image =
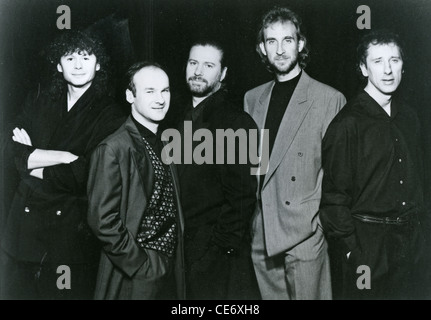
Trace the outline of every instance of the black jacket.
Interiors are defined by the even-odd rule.
[[[24,109],[13,126],[27,130],[32,142],[32,148],[12,141],[7,148],[14,155],[16,167],[20,174],[20,181],[11,206],[2,234],[1,247],[12,256],[21,261],[40,262],[43,256],[45,262],[58,263],[82,263],[97,259],[96,243],[86,223],[87,205],[86,187],[88,175],[88,165],[91,153],[98,143],[120,126],[125,118],[118,107],[111,98],[97,96],[93,87],[90,87],[80,98],[69,112],[67,112],[66,95],[62,96],[59,101],[55,101],[46,94],[35,95],[31,94],[26,101]],[[80,157],[74,162],[45,168],[43,180],[32,177],[27,169],[27,159],[34,148],[68,151]]]
[[[235,132],[239,129],[245,129],[248,133],[250,128],[257,130],[257,126],[249,115],[227,100],[225,92],[218,91],[201,102],[193,111],[196,111],[192,125],[193,133],[199,129],[206,128],[212,133],[213,141],[213,164],[184,164],[178,165],[178,169],[181,186],[181,193],[183,210],[185,217],[185,234],[186,254],[190,260],[199,259],[211,245],[216,245],[221,248],[230,249],[237,249],[241,246],[241,242],[249,236],[250,222],[256,203],[256,177],[250,174],[251,165],[247,158],[248,163],[239,165],[238,156],[239,144],[236,142],[235,164],[227,164],[227,149],[224,149],[224,164],[216,164],[216,129],[231,129]],[[191,97],[183,110],[179,129],[183,134],[184,126],[184,120],[191,120]],[[193,150],[199,145],[202,141],[193,141]]]

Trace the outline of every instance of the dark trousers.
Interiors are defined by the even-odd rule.
[[[70,269],[70,289],[65,288],[61,289],[66,282],[63,278],[67,273],[63,270],[56,271],[60,264],[52,264],[41,261],[41,263],[27,262],[19,261],[12,257],[2,250],[0,250],[0,299],[7,300],[88,300],[93,298],[94,289],[97,269],[97,265],[79,264],[71,264],[67,265]],[[59,287],[56,283],[60,283]]]
[[[251,259],[250,250],[250,246],[246,244],[239,251],[234,254],[228,254],[216,245],[210,246],[203,256],[195,260],[191,260],[187,259],[187,248],[191,247],[186,244],[185,248],[186,258],[186,277],[187,299],[192,300],[230,300],[234,299],[243,300],[255,300],[260,299],[260,295]]]
[[[421,279],[426,277],[423,266],[424,250],[424,236],[417,218],[413,217],[408,223],[397,225],[364,222],[355,220],[356,235],[361,247],[351,252],[349,259],[343,258],[342,268],[343,272],[343,291],[342,298],[348,299],[416,299],[421,297]],[[370,276],[370,288],[363,288],[368,271]]]

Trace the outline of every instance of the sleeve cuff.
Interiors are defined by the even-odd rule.
[[[16,166],[19,172],[27,173],[29,172],[28,165],[28,159],[31,153],[33,153],[36,148],[37,147],[25,145],[20,143],[15,143],[14,147],[15,157]]]

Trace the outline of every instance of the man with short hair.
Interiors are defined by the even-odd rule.
[[[191,164],[182,163],[178,168],[181,185],[182,202],[185,218],[185,256],[188,299],[255,299],[259,298],[249,254],[250,247],[249,232],[250,219],[255,203],[255,194],[256,178],[250,173],[251,165],[248,154],[244,155],[247,161],[240,164],[240,140],[235,138],[234,150],[228,146],[224,148],[218,147],[216,139],[216,130],[245,131],[248,145],[249,129],[257,129],[251,117],[229,100],[222,83],[227,74],[227,69],[225,51],[219,42],[205,39],[194,43],[191,47],[186,68],[186,79],[190,93],[184,103],[185,107],[181,116],[180,131],[185,139],[203,129],[211,133],[212,140],[210,144],[213,153],[210,160],[201,164],[194,158]],[[192,144],[194,151],[201,141],[189,141],[183,140],[184,144]],[[221,151],[225,153],[220,164],[217,155]],[[192,131],[187,134],[186,130],[191,124]],[[234,163],[228,163],[228,159],[234,158]]]
[[[168,76],[159,64],[147,62],[139,62],[130,67],[127,73],[128,85],[126,92],[126,99],[131,105],[131,115],[117,131],[99,144],[92,156],[88,186],[88,196],[89,202],[88,223],[103,246],[95,295],[95,299],[169,299],[184,298],[182,242],[183,225],[176,172],[173,164],[165,165],[162,161],[163,146],[158,130],[159,124],[164,118],[170,106],[170,89]]]
[[[269,153],[269,162],[266,174],[259,176],[258,202],[253,219],[252,256],[261,294],[264,299],[332,299],[329,261],[326,242],[320,224],[318,213],[321,190],[321,182],[323,173],[321,163],[321,141],[328,125],[345,103],[345,98],[340,92],[311,78],[304,70],[308,53],[307,40],[304,34],[300,17],[288,8],[276,7],[264,14],[258,36],[256,50],[270,71],[275,74],[275,79],[247,92],[244,99],[245,109],[253,118],[260,129],[266,129],[269,135],[268,139],[262,138],[261,151]]]
[[[329,237],[335,238],[342,253],[342,263],[344,276],[343,291],[343,298],[364,299],[400,299],[414,297],[414,274],[421,255],[423,236],[420,224],[423,212],[423,187],[419,121],[415,112],[396,95],[404,70],[404,54],[398,36],[390,32],[382,31],[373,31],[363,37],[358,47],[358,65],[362,74],[368,80],[365,89],[349,102],[335,118],[328,129],[323,144],[323,155],[324,173],[322,199],[320,209],[323,226]]]

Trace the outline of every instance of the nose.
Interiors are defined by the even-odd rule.
[[[283,55],[285,52],[285,50],[283,46],[283,41],[279,42],[277,44],[277,49],[276,53],[279,55]]]
[[[198,65],[197,63],[194,73],[196,76],[201,75],[202,75],[202,64],[199,63]]]
[[[155,99],[156,103],[161,104],[159,105],[163,105],[165,102],[165,97],[164,97],[162,92],[158,92],[156,95]]]
[[[384,73],[387,74],[391,74],[392,72],[391,63],[389,62],[385,62],[384,65]]]
[[[80,69],[82,68],[82,64],[81,59],[76,59],[75,62],[75,69]]]

